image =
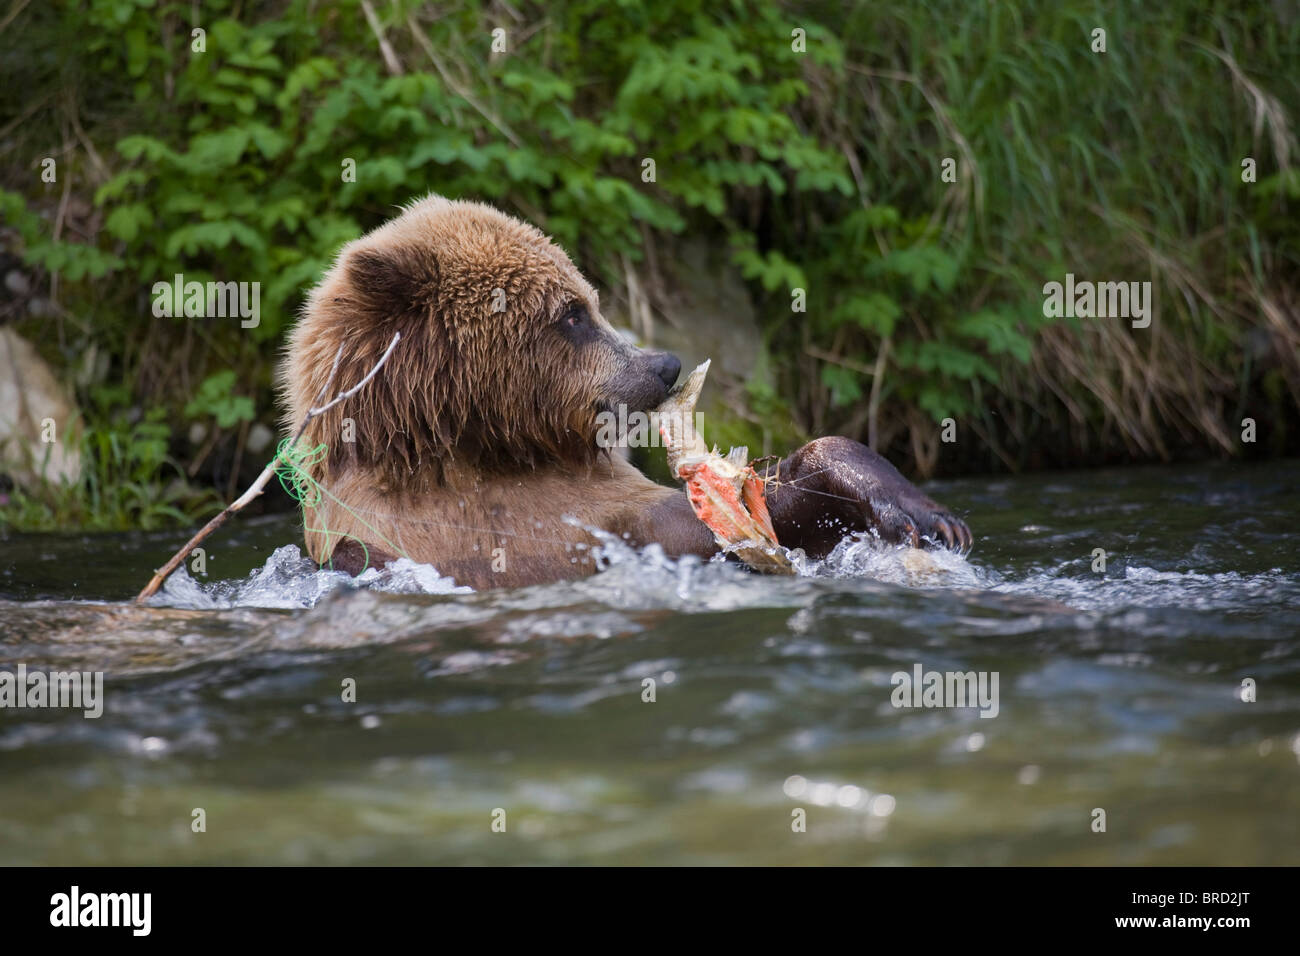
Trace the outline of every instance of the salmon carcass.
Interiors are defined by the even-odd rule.
[[[694,412],[711,362],[706,360],[672,391],[657,411],[659,433],[666,448],[669,469],[675,478],[684,482],[689,500],[696,515],[713,533],[720,547],[727,553],[733,553],[753,569],[769,573],[794,574],[794,569],[786,552],[777,540],[766,504],[764,479],[759,477],[748,460],[748,448],[732,448],[725,456],[707,446],[694,426]]]

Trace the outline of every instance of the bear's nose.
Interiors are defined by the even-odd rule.
[[[665,385],[671,388],[677,380],[681,367],[680,359],[668,352],[655,352],[652,359],[655,371],[659,378],[663,381]]]

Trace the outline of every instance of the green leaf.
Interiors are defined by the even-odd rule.
[[[821,367],[820,377],[821,383],[830,390],[832,407],[838,408],[858,402],[863,398],[863,392],[858,381],[858,374],[851,370],[835,364],[826,364]]]
[[[190,401],[185,406],[184,413],[190,420],[211,416],[216,418],[217,425],[224,430],[245,421],[251,421],[255,416],[255,406],[250,398],[230,394],[235,384],[236,374],[233,370],[224,370],[206,378]]]
[[[108,232],[120,239],[129,242],[137,236],[141,228],[152,222],[153,216],[148,207],[140,203],[136,203],[119,207],[109,214],[105,222],[105,227]]]
[[[836,306],[832,314],[832,324],[836,326],[850,322],[868,331],[883,337],[892,335],[896,321],[902,310],[898,303],[888,295],[877,291],[863,296],[852,296]]]

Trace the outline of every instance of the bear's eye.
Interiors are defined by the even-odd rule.
[[[585,306],[581,303],[572,303],[566,309],[563,315],[562,324],[566,329],[576,329],[586,324],[589,320],[589,315]]]

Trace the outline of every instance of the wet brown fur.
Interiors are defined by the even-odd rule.
[[[597,451],[596,418],[621,372],[620,353],[607,348],[576,348],[556,334],[552,325],[570,302],[582,302],[601,333],[617,336],[600,315],[597,295],[565,254],[540,231],[487,206],[430,196],[409,206],[402,215],[346,246],[312,294],[290,339],[280,378],[288,430],[295,430],[327,382],[339,345],[344,352],[330,396],[362,380],[399,331],[401,342],[379,374],[354,397],[312,421],[299,447],[328,446],[328,456],[310,473],[345,509],[328,496],[305,515],[307,548],[315,561],[337,561],[352,572],[404,554],[474,587],[521,585],[590,573],[592,536],[563,517],[642,541],[650,535],[646,515],[676,491],[655,484],[620,459]],[[687,535],[686,550],[709,552],[713,542],[702,525]],[[504,290],[505,310],[494,311],[496,289]],[[347,418],[354,441],[344,440]]]
[[[647,411],[662,402],[679,368],[674,358],[630,347],[600,315],[597,294],[564,253],[540,231],[486,205],[431,196],[410,205],[399,217],[348,245],[312,293],[288,344],[280,379],[291,434],[314,404],[362,381],[400,331],[400,343],[377,375],[355,396],[311,421],[299,447],[327,446],[328,453],[309,473],[326,491],[318,508],[305,510],[307,550],[314,559],[354,573],[404,555],[477,588],[539,583],[592,573],[593,527],[639,546],[657,542],[669,556],[717,554],[718,546],[681,491],[654,484],[621,458],[598,451],[596,415],[603,410]],[[768,507],[780,544],[822,557],[847,533],[872,529],[888,540],[968,549],[973,541],[966,524],[919,491],[873,450],[847,438],[829,437],[812,440],[769,470],[781,480],[769,491]],[[322,395],[341,345],[343,358],[328,395]]]

